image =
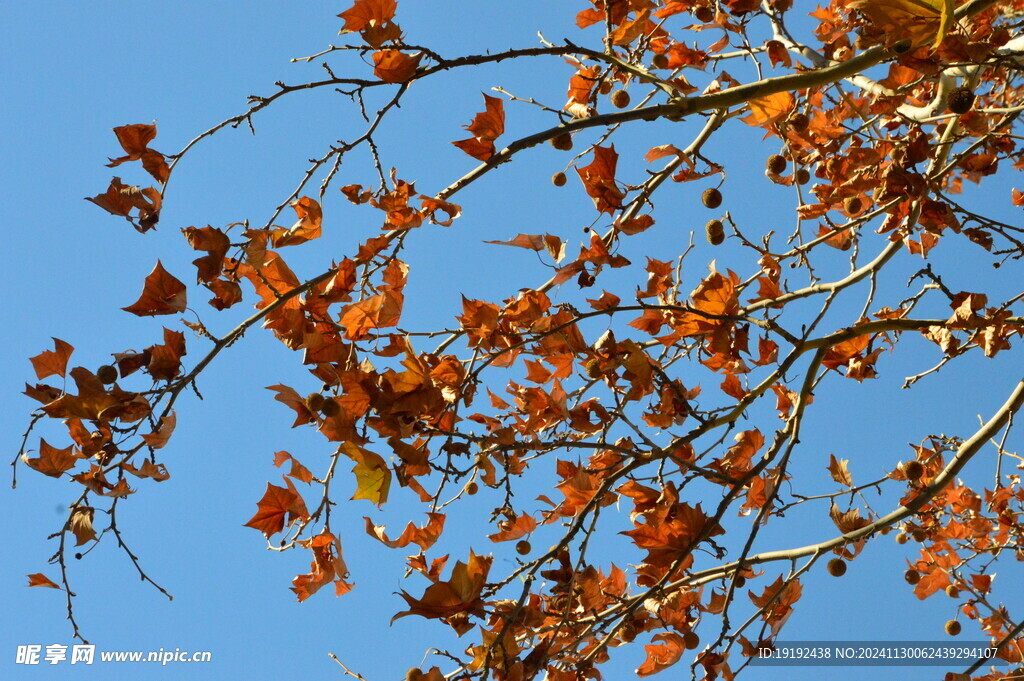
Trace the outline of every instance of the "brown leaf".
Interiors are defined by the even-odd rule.
[[[678,662],[686,650],[684,638],[675,632],[667,632],[654,635],[651,640],[659,643],[644,646],[647,657],[643,664],[636,670],[636,674],[641,677],[655,674],[664,670]]]
[[[60,449],[50,446],[45,440],[40,439],[39,457],[30,459],[23,455],[23,460],[27,465],[43,474],[51,477],[58,478],[64,473],[73,468],[81,458],[74,450],[73,446]]]
[[[410,521],[400,537],[394,540],[388,539],[385,526],[376,526],[369,517],[364,517],[367,534],[377,539],[390,548],[403,548],[412,543],[417,544],[422,551],[426,551],[435,544],[442,533],[446,518],[445,514],[437,513],[428,513],[428,522],[421,528],[417,527]]]
[[[148,446],[154,449],[158,449],[164,447],[168,441],[174,430],[176,425],[176,416],[173,411],[169,414],[161,418],[159,427],[151,433],[145,434],[141,436]]]
[[[618,156],[614,149],[614,145],[607,147],[593,146],[594,159],[590,164],[577,170],[587,192],[594,202],[596,207],[600,212],[611,214],[622,207],[622,201],[625,195],[618,187],[615,180],[615,176]]]
[[[299,495],[292,489],[281,487],[268,483],[266,492],[261,500],[257,503],[258,509],[256,513],[245,525],[261,531],[267,537],[280,532],[284,527],[287,515],[289,523],[297,518],[307,518],[308,514],[304,503]]]
[[[62,588],[44,575],[40,573],[27,575],[29,581],[28,586],[31,587],[47,587],[62,590]]]
[[[830,473],[831,477],[837,482],[845,486],[852,487],[853,485],[852,477],[848,469],[849,459],[837,460],[834,454],[830,454],[830,461],[827,469]]]
[[[98,539],[93,527],[93,522],[95,510],[91,507],[85,506],[76,506],[72,512],[69,522],[69,528],[76,538],[76,546],[80,546],[89,542]]]
[[[403,83],[409,81],[415,74],[423,55],[419,53],[412,55],[408,55],[398,50],[390,49],[376,52],[372,55],[375,67],[374,72],[380,80],[389,83]]]
[[[185,285],[166,271],[159,260],[145,280],[143,291],[138,301],[128,307],[121,308],[138,316],[149,316],[175,314],[184,311],[187,305],[187,294]]]
[[[55,347],[53,351],[47,350],[30,359],[37,376],[41,380],[52,375],[58,375],[65,378],[67,362],[74,349],[69,343],[56,338],[52,338]]]
[[[271,241],[274,248],[299,244],[321,237],[322,217],[322,208],[317,201],[309,197],[301,197],[290,204],[297,214],[298,220],[290,229],[278,228],[271,230]]]

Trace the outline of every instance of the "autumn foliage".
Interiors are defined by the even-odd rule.
[[[59,339],[30,360],[36,377],[24,393],[37,403],[19,458],[32,471],[75,483],[54,561],[62,569],[28,575],[28,584],[71,591],[73,548],[105,539],[94,525],[114,517],[117,501],[170,478],[160,450],[174,447],[175,406],[201,379],[203,370],[258,325],[295,353],[297,376],[261,396],[281,402],[282,424],[322,435],[322,452],[265,451],[266,491],[253,490],[252,540],[306,554],[311,566],[290,584],[299,601],[360,587],[341,556],[346,538],[331,523],[331,506],[350,504],[371,538],[410,573],[388,616],[434,619],[461,638],[424,678],[596,680],[619,646],[643,647],[640,677],[688,665],[698,679],[733,678],[762,648],[771,647],[802,600],[809,570],[840,576],[857,565],[868,542],[900,541],[916,581],[879,573],[922,598],[953,596],[962,625],[1000,646],[1003,670],[951,669],[994,681],[1024,661],[1021,613],[1001,604],[994,565],[1021,559],[1023,489],[1007,439],[1024,399],[1021,371],[1021,227],[988,214],[1024,206],[1020,190],[989,189],[994,175],[1024,166],[1020,129],[1024,1],[834,0],[811,11],[788,0],[577,0],[576,37],[503,51],[447,58],[405,35],[395,0],[358,0],[339,15],[345,41],[309,58],[327,63],[329,77],[250,99],[250,109],[204,132],[173,156],[155,150],[156,124],[120,125],[109,164],[121,174],[90,201],[138,230],[179,229],[196,270],[171,274],[158,259],[125,313],[163,318],[148,341],[116,342],[109,359],[75,357],[72,342]],[[363,107],[363,94],[385,92],[384,104],[321,158],[269,220],[219,226],[167,226],[159,221],[175,173],[188,173],[189,150],[210,136],[251,119],[279,98],[312,87],[338,88]],[[528,164],[541,144],[567,152],[556,184],[592,203],[582,238],[575,222],[487,241],[506,258],[525,253],[541,263],[501,300],[475,296],[469,283],[461,300],[442,300],[432,328],[409,328],[406,293],[441,273],[411,272],[410,230],[460,229],[459,195],[487,195],[505,163]],[[897,381],[888,359],[906,347],[920,370],[902,385],[926,393],[933,375],[952,362],[1008,362],[998,405],[969,433],[920,433],[916,444],[892,443],[881,477],[807,441],[817,391],[843,390],[854,400],[867,382]],[[374,136],[382,119],[416,104],[414,83],[480,64],[553,69],[565,84],[556,95],[492,90],[451,121],[449,142],[465,154],[462,175],[416,183],[383,162]],[[765,142],[746,156],[765,173],[757,187],[730,185],[728,164],[705,149],[709,139],[753,128]],[[445,521],[478,493],[494,503],[487,527],[468,552],[448,557]],[[830,534],[767,547],[758,535],[794,507],[830,523]],[[730,202],[763,194],[792,203],[791,223],[770,229],[730,214]],[[929,255],[939,244],[995,265],[992,286],[932,267]],[[423,513],[403,528],[377,525],[371,514],[400,495]],[[330,216],[343,203],[380,232],[348,242]],[[655,210],[661,196],[695,188],[692,225]],[[297,249],[314,253],[326,233],[334,239],[319,272],[299,272],[287,263]],[[343,156],[360,147],[374,159],[350,185],[334,181]],[[616,135],[651,122],[673,133],[636,149]],[[808,494],[795,460],[829,477],[827,494]],[[644,250],[657,230],[674,230],[676,251]],[[246,310],[227,331],[215,331],[232,308]],[[624,159],[643,164],[647,172],[624,174]],[[690,237],[708,220],[707,243]],[[317,190],[306,185],[320,171],[327,177]],[[152,186],[123,184],[130,172]],[[74,634],[83,636],[68,596]]]

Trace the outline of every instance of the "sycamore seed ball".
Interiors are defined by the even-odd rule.
[[[803,113],[795,113],[789,117],[789,124],[792,129],[797,132],[802,132],[806,130],[809,125],[809,119],[807,115]]]
[[[950,636],[956,636],[960,634],[962,629],[961,625],[958,621],[954,620],[948,620],[945,625],[945,632]]]
[[[479,488],[478,484],[474,481],[471,481],[465,486],[465,490],[468,495],[474,495],[478,492]]]
[[[902,545],[907,543],[910,537],[904,532],[899,532],[895,538],[897,543]]]
[[[959,87],[954,89],[949,93],[947,101],[947,107],[952,113],[959,114],[964,114],[971,110],[975,101],[975,94],[970,88],[964,87]]]
[[[783,156],[779,154],[773,154],[767,159],[766,166],[768,171],[774,174],[780,174],[785,171],[787,164],[787,159]]]
[[[611,94],[611,102],[614,107],[621,109],[630,105],[630,95],[624,90],[618,90]]]
[[[945,592],[949,597],[954,598],[958,598],[960,594],[959,590],[956,586],[952,584],[946,587]]]
[[[306,399],[306,404],[311,411],[320,411],[324,405],[325,401],[323,396],[319,393],[310,393]]]
[[[923,543],[928,537],[928,533],[923,529],[915,529],[912,534],[915,541],[919,543]]]
[[[805,168],[799,168],[795,174],[795,179],[798,184],[803,185],[807,184],[810,180],[810,175],[809,171]]]
[[[529,554],[532,549],[530,542],[526,540],[520,540],[516,545],[516,549],[517,553],[521,555],[525,555]]]
[[[905,580],[908,584],[915,585],[919,582],[921,578],[920,573],[913,569],[910,569],[905,572]]]
[[[855,197],[849,197],[845,199],[843,205],[846,212],[852,216],[854,216],[860,213],[863,207],[863,200],[859,197],[853,196]]]
[[[827,567],[829,574],[835,577],[843,576],[847,570],[847,565],[845,561],[837,557],[829,560]]]
[[[715,19],[715,13],[711,8],[706,6],[698,7],[694,13],[697,20],[703,23],[709,23]]]
[[[652,67],[656,69],[667,69],[669,65],[669,60],[667,56],[663,54],[656,54],[652,59]]]
[[[722,195],[719,189],[711,187],[705,190],[702,194],[702,202],[704,206],[710,209],[718,208],[722,202]]]
[[[713,245],[720,245],[724,240],[724,227],[722,222],[716,219],[708,222],[706,226],[706,237],[708,242]]]
[[[698,635],[695,632],[691,631],[686,633],[683,637],[683,641],[686,649],[691,650],[695,649],[699,646],[700,640]]]
[[[332,399],[325,399],[324,403],[320,410],[325,417],[332,417],[340,413],[341,408],[339,404]]]
[[[406,681],[418,681],[422,678],[423,674],[422,670],[416,667],[413,667],[408,670],[405,677]]]
[[[906,462],[903,466],[903,473],[908,480],[918,480],[924,473],[924,467],[920,461],[914,460]]]
[[[556,187],[560,187],[564,186],[567,182],[567,178],[565,172],[557,172],[552,176],[551,181]]]
[[[550,140],[551,145],[556,149],[564,151],[572,150],[573,145],[572,136],[568,133],[561,133]]]
[[[111,384],[117,381],[118,375],[117,369],[113,366],[109,365],[103,365],[98,368],[96,375],[102,384]]]

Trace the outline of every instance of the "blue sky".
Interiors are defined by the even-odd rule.
[[[1,154],[5,168],[0,207],[6,237],[4,361],[0,366],[0,442],[13,459],[33,403],[18,393],[34,378],[27,360],[61,337],[77,347],[71,365],[99,366],[111,352],[151,345],[174,319],[146,320],[118,311],[132,302],[157,258],[185,281],[195,255],[182,240],[179,228],[265,220],[330,141],[355,137],[362,128],[348,101],[331,92],[291,95],[255,119],[257,135],[230,129],[198,145],[176,169],[158,230],[145,236],[82,199],[102,192],[115,172],[131,184],[145,181],[133,168],[106,169],[105,159],[121,153],[110,127],[156,120],[160,132],[152,147],[171,154],[212,124],[244,110],[246,95],[272,93],[274,81],[298,82],[323,77],[319,66],[289,63],[335,42],[345,3],[233,3],[3,3]],[[12,664],[18,644],[73,644],[62,592],[24,588],[27,573],[57,574],[46,562],[72,490],[66,483],[20,470],[18,490],[0,492],[8,548],[0,554],[0,676],[6,679],[87,678],[192,679],[341,678],[329,651],[371,681],[395,679],[420,662],[430,640],[462,649],[436,625],[411,617],[387,624],[403,603],[395,594],[401,587],[418,594],[424,582],[401,582],[403,556],[365,537],[362,516],[369,515],[395,532],[422,512],[399,495],[380,512],[365,501],[340,507],[341,533],[356,590],[340,599],[324,592],[299,605],[287,587],[308,565],[307,554],[270,554],[258,532],[243,527],[268,481],[276,479],[272,453],[284,449],[313,462],[329,453],[321,439],[289,428],[290,417],[263,387],[281,382],[315,388],[291,354],[266,334],[253,332],[214,363],[200,384],[204,401],[191,396],[178,403],[179,430],[163,454],[172,480],[145,486],[125,503],[119,524],[147,573],[175,596],[172,603],[141,581],[125,555],[107,540],[73,567],[77,618],[98,650],[210,650],[214,662],[194,666],[116,665],[29,667]],[[555,190],[546,179],[569,158],[546,146],[490,175],[477,189],[457,198],[466,214],[450,231],[432,227],[412,236],[411,322],[449,324],[465,296],[498,301],[547,277],[532,253],[482,243],[523,233],[553,232],[575,241],[595,214],[578,184]],[[823,468],[833,452],[865,480],[891,469],[928,432],[966,435],[1003,401],[1020,362],[1012,357],[948,367],[922,389],[900,392],[898,376],[916,374],[938,358],[928,345],[914,341],[879,364],[892,380],[855,387],[833,377],[817,395],[798,457],[822,493],[834,490]],[[513,66],[470,69],[415,86],[401,112],[380,131],[385,160],[425,193],[434,193],[474,165],[453,146],[493,85],[560,106],[571,69],[554,57]],[[900,577],[912,552],[885,538],[871,544],[841,581],[814,570],[804,581],[804,596],[783,635],[786,640],[942,640],[942,622],[953,616],[954,602],[941,595],[919,604]],[[407,2],[397,16],[410,41],[441,47],[445,56],[536,44],[538,28],[549,39],[595,39],[572,25],[581,3]],[[729,167],[725,206],[754,233],[791,226],[790,197],[763,179],[760,131],[731,124],[705,151]],[[674,255],[708,217],[695,203],[703,184],[667,187],[655,229],[627,253],[636,265],[615,281],[641,283],[644,254]],[[319,245],[290,256],[299,274],[313,275],[376,227],[333,198]],[[621,135],[619,178],[643,178],[645,149],[660,144],[685,145],[698,128],[686,123],[642,125]],[[954,290],[998,286],[989,258],[944,242],[934,253],[937,269],[956,263]],[[835,532],[825,517],[797,514],[766,529],[758,546],[784,548],[824,540]],[[453,518],[449,548],[454,558],[491,549],[478,522],[489,499]],[[721,269],[748,266],[740,249],[699,246],[685,279],[694,286],[712,257]],[[509,140],[541,119],[525,107],[506,106]],[[373,182],[366,157],[352,157],[336,185]],[[644,659],[641,645],[616,652],[608,671],[626,674]],[[896,291],[921,264],[903,253],[895,276],[880,283],[880,291]],[[1009,220],[1009,178],[971,200],[994,202]],[[829,679],[861,678],[865,670],[829,668]],[[792,668],[789,678],[820,678],[822,669]],[[898,668],[874,668],[873,678],[905,678]],[[337,59],[333,68],[371,72],[355,60]],[[774,679],[774,670],[748,669],[745,679]],[[230,321],[202,311],[203,319],[224,331]],[[967,625],[962,639],[978,640],[977,630]],[[205,308],[198,292],[191,307]]]

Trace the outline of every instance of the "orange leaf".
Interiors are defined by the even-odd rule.
[[[752,113],[741,119],[750,126],[760,126],[778,119],[788,114],[794,106],[795,100],[792,94],[784,91],[756,99],[751,99],[748,103]]]
[[[645,645],[644,648],[647,654],[647,660],[636,670],[637,676],[647,676],[655,674],[677,663],[686,649],[684,638],[678,634],[673,632],[655,634],[651,640],[661,642],[657,644]]]
[[[38,587],[36,586],[47,587],[62,590],[62,588],[44,575],[40,573],[28,575],[27,576],[29,580],[28,586],[31,587]]]
[[[353,585],[344,581],[348,574],[348,569],[342,557],[340,540],[325,529],[321,534],[306,540],[297,542],[302,546],[311,549],[314,559],[311,565],[311,572],[294,578],[291,590],[296,593],[299,601],[303,601],[333,580],[335,584],[335,594],[339,596],[350,591]]]
[[[848,469],[849,460],[837,460],[834,454],[830,454],[830,461],[827,469],[830,473],[831,477],[837,482],[851,488],[853,484],[852,477]]]
[[[257,513],[244,525],[261,531],[268,537],[279,532],[284,528],[286,515],[292,520],[299,517],[308,517],[304,503],[295,491],[268,483],[266,492],[263,497],[257,504],[258,508]]]
[[[373,53],[374,69],[375,75],[386,83],[403,83],[409,81],[415,74],[423,55],[420,53],[410,56],[398,50],[389,49]]]
[[[503,521],[499,522],[500,532],[487,537],[493,542],[500,542],[516,540],[534,531],[538,525],[536,521],[530,514],[524,513],[512,521]]]
[[[65,378],[67,362],[74,349],[69,343],[53,337],[55,351],[47,350],[30,359],[37,376],[41,380],[52,375],[58,375]]]
[[[478,139],[492,141],[504,133],[505,117],[502,100],[483,94],[485,102],[485,111],[477,114],[470,125],[464,127]]]
[[[428,523],[421,528],[416,527],[411,521],[406,527],[400,537],[394,540],[389,540],[386,534],[386,526],[376,526],[369,517],[364,517],[367,534],[377,539],[390,548],[403,548],[412,543],[417,544],[423,552],[433,546],[442,533],[446,516],[440,513],[428,513]]]
[[[377,454],[362,448],[350,442],[341,444],[341,451],[354,461],[356,465],[353,469],[357,482],[357,489],[352,499],[367,499],[379,506],[386,502],[390,488],[391,478],[391,472],[383,458]]]
[[[391,22],[394,17],[397,7],[397,0],[356,0],[353,6],[337,16],[345,20],[345,24],[340,33],[359,32]]]
[[[149,316],[173,314],[181,312],[187,307],[187,294],[185,285],[166,271],[159,260],[150,274],[146,277],[143,291],[138,301],[128,307],[121,308],[138,316]]]
[[[368,330],[388,327],[396,325],[400,319],[404,298],[403,294],[397,291],[387,291],[384,293],[371,297],[347,307],[341,316],[340,323],[345,329],[345,338],[352,340],[357,340],[364,337]]]
[[[45,440],[40,439],[39,457],[33,459],[23,458],[24,462],[32,468],[50,477],[58,478],[64,473],[73,468],[82,457],[75,455],[73,445],[63,449],[58,449],[50,445]]]
[[[278,228],[271,231],[272,246],[277,247],[299,244],[321,237],[322,215],[322,208],[317,201],[309,197],[301,197],[290,204],[297,214],[298,220],[290,229]]]
[[[587,166],[576,169],[589,196],[593,199],[596,208],[601,212],[610,214],[622,207],[622,200],[625,194],[616,186],[615,177],[618,155],[614,149],[614,144],[608,147],[594,146],[594,160]]]
[[[453,569],[451,578],[446,582],[436,582],[427,588],[422,598],[417,599],[402,590],[401,594],[411,609],[396,614],[391,621],[410,615],[419,615],[426,618],[447,618],[460,613],[481,611],[483,604],[480,598],[493,558],[479,556],[470,551],[468,564],[459,561]]]
[[[174,430],[176,425],[176,416],[173,411],[166,416],[161,418],[159,428],[151,433],[142,435],[142,438],[148,446],[157,449],[164,447],[168,441]]]

